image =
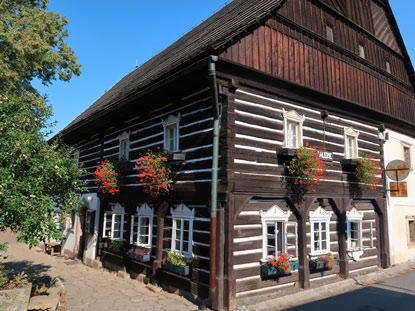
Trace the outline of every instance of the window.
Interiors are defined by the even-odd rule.
[[[173,218],[172,239],[171,244],[171,251],[179,251],[186,257],[192,257],[193,229],[193,222],[195,211],[194,209],[189,209],[185,204],[181,204],[174,209],[171,209],[171,213]]]
[[[415,217],[413,216],[407,216],[408,226],[408,244],[410,244],[415,245]]]
[[[350,211],[346,212],[347,220],[347,247],[348,251],[359,251],[363,249],[362,236],[362,225],[363,213],[358,211],[355,207]]]
[[[409,165],[407,166],[411,167],[411,150],[409,146],[403,145],[403,151],[404,161]]]
[[[285,140],[284,144],[285,148],[291,148],[296,149],[301,147],[303,140],[302,129],[302,125],[305,119],[305,117],[298,114],[297,112],[293,111],[285,112],[287,111],[283,110]]]
[[[348,129],[344,129],[345,149],[345,158],[348,159],[357,159],[358,157],[358,138],[359,132],[354,130],[353,128],[346,128]]]
[[[73,153],[73,158],[76,162],[76,166],[79,167],[79,166],[80,151],[79,150],[75,150]]]
[[[104,213],[103,236],[105,238],[109,238],[113,240],[117,240],[121,241],[124,237],[124,207],[118,203],[114,204],[110,204],[113,211],[109,211]]]
[[[262,225],[263,245],[263,258],[273,255],[272,256],[279,254],[288,254],[287,231],[287,226],[288,220],[291,214],[291,211],[284,211],[278,206],[276,205],[266,212],[260,211]]]
[[[170,152],[174,152],[179,150],[179,131],[180,113],[177,117],[170,115],[167,119],[162,121],[162,122],[164,129],[164,148]]]
[[[129,133],[125,132],[123,134],[119,136],[119,159],[129,159]]]
[[[326,24],[326,37],[329,41],[334,42],[334,33],[333,26],[329,24]]]
[[[390,75],[391,73],[391,65],[389,61],[386,61],[385,65],[386,69],[386,70]]]
[[[323,207],[319,206],[314,212],[310,212],[309,218],[310,216],[311,240],[311,255],[317,255],[326,254],[330,252],[330,219],[333,212],[324,211],[326,210]]]
[[[364,59],[365,59],[365,49],[364,45],[360,43],[358,46],[359,54],[360,57]]]
[[[153,209],[145,203],[138,207],[137,206],[137,210],[136,214],[131,216],[131,224],[130,243],[139,246],[151,248],[152,244],[152,238],[153,216],[154,216]]]

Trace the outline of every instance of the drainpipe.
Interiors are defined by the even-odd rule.
[[[213,310],[217,304],[216,294],[216,263],[217,225],[217,199],[218,177],[218,163],[219,143],[220,121],[220,116],[218,98],[218,91],[216,77],[216,66],[215,62],[218,60],[218,56],[210,56],[208,73],[211,89],[211,98],[213,110],[213,142],[212,165],[211,192],[211,204],[210,208],[211,212],[210,219],[210,267],[209,290],[209,302]]]

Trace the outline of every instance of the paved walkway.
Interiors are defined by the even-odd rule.
[[[161,293],[155,293],[147,289],[144,284],[136,280],[124,279],[118,277],[112,273],[105,271],[95,270],[75,261],[70,260],[66,260],[62,257],[53,257],[49,255],[31,250],[25,244],[17,243],[12,235],[4,233],[0,233],[0,243],[7,241],[9,245],[7,253],[8,258],[4,262],[7,269],[12,268],[17,271],[22,270],[36,277],[47,281],[54,277],[60,277],[65,285],[66,301],[60,310],[75,311],[101,311],[158,310],[169,310],[173,311],[198,310],[196,306],[185,299],[176,295],[163,292]]]

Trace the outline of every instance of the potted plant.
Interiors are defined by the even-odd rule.
[[[190,274],[190,270],[189,259],[185,257],[184,256],[181,252],[177,251],[170,251],[167,256],[163,260],[163,268],[170,271],[177,273],[181,275],[188,275]]]
[[[156,147],[158,151],[154,152],[150,149],[148,149],[145,155],[141,155],[135,166],[138,169],[139,173],[138,175],[140,183],[143,183],[144,188],[144,192],[154,198],[167,195],[171,191],[173,186],[173,182],[171,178],[171,172],[170,167],[168,161],[168,156],[166,152],[159,147]]]
[[[309,264],[311,269],[318,270],[322,269],[326,269],[330,270],[334,268],[338,264],[338,260],[334,258],[334,256],[330,253],[326,254],[328,255],[320,256],[314,260],[310,260]]]
[[[150,260],[150,256],[151,248],[137,247],[133,246],[128,250],[127,255],[127,257],[142,262],[149,262]]]
[[[298,189],[303,191],[300,192],[306,192],[310,190],[316,193],[316,189],[312,189],[319,186],[320,182],[324,180],[326,171],[326,166],[323,161],[319,157],[318,147],[314,146],[310,147],[309,143],[305,143],[305,145],[297,150],[295,156],[289,163],[287,167],[288,171],[291,176],[293,180],[292,186]]]
[[[120,241],[108,239],[106,240],[105,240],[103,244],[103,248],[109,252],[116,253],[122,253],[124,249],[123,244],[125,243],[122,241]]]
[[[374,190],[376,189],[382,172],[382,168],[379,164],[379,162],[374,160],[374,156],[365,155],[365,156],[358,159],[356,170],[356,177],[362,186],[365,185]]]
[[[266,276],[281,276],[290,275],[291,269],[296,270],[294,269],[298,269],[298,263],[290,263],[289,259],[287,254],[279,254],[275,256],[268,256],[262,264],[261,267],[261,275]],[[295,266],[293,268],[292,264]]]
[[[120,184],[119,175],[117,171],[117,166],[115,162],[111,160],[105,160],[95,169],[95,181],[98,188],[98,192],[100,192],[103,194],[107,194],[114,195],[119,192],[119,188]]]

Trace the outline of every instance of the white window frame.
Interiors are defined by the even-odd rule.
[[[124,132],[118,137],[119,143],[119,158],[120,160],[123,159],[129,160],[130,142],[129,137],[130,137],[130,133],[126,132]],[[123,142],[126,142],[125,146],[125,150],[123,150],[122,146]]]
[[[172,228],[171,251],[177,251],[181,252],[184,256],[189,258],[193,257],[192,253],[193,237],[193,225],[195,210],[189,208],[182,203],[175,208],[175,209],[171,208],[172,221],[173,225]],[[183,221],[189,221],[189,234],[188,249],[185,253],[183,250]],[[180,241],[180,249],[176,249],[176,240],[177,220],[180,220],[181,226],[180,230],[181,234]]]
[[[312,256],[324,255],[330,253],[330,220],[333,213],[332,211],[326,211],[323,207],[319,206],[316,210],[309,213],[310,227],[310,248]],[[319,234],[320,242],[319,240],[320,249],[316,251],[314,244],[315,240],[314,239],[314,224],[319,222]],[[326,249],[322,249],[321,232],[321,226],[322,222],[326,224]]]
[[[326,28],[325,26],[326,32],[326,39],[330,41],[330,42],[334,42],[334,28],[331,24],[327,23],[326,24]]]
[[[305,119],[305,116],[298,114],[296,111],[292,110],[287,112],[284,108],[282,114],[284,118],[284,147],[287,148],[291,148],[296,149],[300,148],[303,144],[303,123]],[[289,123],[294,123],[298,126],[298,130],[297,137],[294,143],[294,147],[289,144]]]
[[[410,144],[403,143],[401,144],[402,146],[402,152],[403,160],[406,161],[405,156],[405,149],[406,147],[409,151],[409,162],[407,163],[410,169],[412,168],[412,149]]]
[[[364,59],[366,58],[365,51],[365,45],[363,43],[359,43],[358,46],[358,48],[359,56]]]
[[[347,250],[350,251],[359,251],[363,250],[363,245],[362,228],[363,212],[359,212],[356,208],[354,208],[350,211],[346,211],[347,223]],[[353,222],[357,222],[358,224],[358,246],[356,247],[352,247],[351,242],[352,244],[351,237],[351,223]]]
[[[136,207],[136,214],[131,215],[131,223],[130,240],[130,244],[142,247],[151,248],[152,244],[153,224],[154,212],[153,208],[146,203]],[[141,228],[140,223],[141,225],[141,219],[149,218],[148,239],[148,243],[140,243],[141,231],[140,233]],[[134,237],[136,234],[136,239],[134,242]]]
[[[344,154],[346,159],[357,159],[359,158],[358,141],[359,131],[357,131],[352,128],[344,128]],[[350,151],[349,141],[349,137],[353,139],[352,154],[350,154],[349,149]]]
[[[180,118],[180,114],[176,115],[178,116],[169,115],[166,120],[162,120],[162,124],[164,129],[164,149],[165,149],[170,152],[176,152],[180,150],[179,147],[179,137],[180,135],[179,130]],[[169,144],[170,138],[170,134],[169,130],[170,128],[174,128],[176,129],[175,148],[170,148]]]
[[[291,211],[284,211],[277,205],[275,205],[265,212],[261,210],[260,212],[262,227],[262,236],[263,244],[262,251],[262,258],[265,259],[269,256],[268,253],[268,225],[275,225],[275,251],[277,251],[278,238],[277,233],[277,224],[282,223],[282,243],[283,254],[288,254],[288,248],[287,250],[288,245],[287,240],[287,224],[290,217],[292,213]]]
[[[387,62],[386,60],[385,65],[387,73],[391,74],[391,64],[388,60]]]
[[[125,222],[124,218],[125,214],[124,208],[121,204],[117,203],[111,203],[110,205],[112,210],[104,213],[103,224],[103,238],[108,238],[112,240],[120,241],[124,241],[124,231],[125,233],[124,226]],[[121,216],[120,225],[120,237],[118,238],[114,238],[115,220],[116,216]],[[107,228],[107,217],[108,217],[111,216],[111,225],[110,234],[108,235],[106,234]]]

